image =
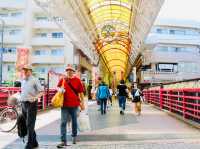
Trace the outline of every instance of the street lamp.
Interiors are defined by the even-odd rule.
[[[3,63],[3,54],[4,42],[3,44],[4,40],[4,33],[5,21],[2,19],[0,19],[1,23],[1,43],[0,58],[0,85],[2,85],[2,77]]]

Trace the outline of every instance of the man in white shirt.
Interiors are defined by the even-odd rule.
[[[38,142],[36,138],[35,127],[36,118],[37,112],[37,99],[43,95],[43,90],[44,90],[40,84],[39,80],[32,76],[32,67],[30,66],[26,66],[22,68],[22,70],[23,78],[21,82],[21,100],[20,98],[22,105],[22,113],[26,120],[27,131],[28,137],[28,141],[25,147],[25,149],[32,149],[36,147],[38,147]]]

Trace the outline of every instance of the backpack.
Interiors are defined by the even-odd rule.
[[[136,97],[140,96],[140,95],[138,88],[134,95],[134,97]]]
[[[18,136],[21,138],[23,138],[23,142],[24,142],[24,138],[27,134],[27,130],[26,121],[25,117],[21,114],[19,114],[17,118],[17,124]]]
[[[134,97],[136,97],[140,96],[140,93],[138,89],[133,89],[131,93],[134,99]]]
[[[104,99],[109,97],[108,90],[107,86],[100,86],[99,89],[99,99]]]

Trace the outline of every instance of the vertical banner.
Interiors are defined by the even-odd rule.
[[[17,48],[17,56],[16,67],[16,71],[17,69],[16,74],[17,78],[20,78],[21,77],[21,73],[20,73],[22,68],[26,65],[30,64],[29,63],[29,58],[30,52],[28,48]]]

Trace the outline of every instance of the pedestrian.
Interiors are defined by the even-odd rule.
[[[27,133],[28,137],[28,141],[25,147],[25,149],[31,149],[35,148],[39,146],[38,143],[36,136],[35,127],[37,112],[37,110],[38,98],[42,96],[43,94],[44,89],[42,87],[38,79],[35,78],[32,74],[32,68],[29,64],[29,66],[24,66],[22,69],[22,75],[23,77],[21,83],[21,98],[20,100],[22,104],[22,114],[26,120]]]
[[[92,80],[89,80],[89,84],[87,88],[88,101],[91,100],[92,100],[91,89],[92,91]]]
[[[81,81],[83,86],[84,92],[84,96],[86,96],[86,87],[85,83],[85,79],[84,77]]]
[[[97,92],[97,97],[100,102],[100,107],[102,116],[104,114],[106,114],[107,102],[107,100],[110,96],[109,90],[107,85],[106,85],[104,81],[102,81],[99,85]]]
[[[101,108],[100,99],[98,99],[98,94],[97,96],[98,91],[97,93],[100,83],[101,85],[102,79],[101,77],[98,77],[97,87],[96,85],[95,90],[95,95],[98,107],[98,111],[101,111]]]
[[[85,78],[84,77],[81,81],[83,86],[84,92],[83,91],[84,95],[85,97],[86,95],[86,91],[87,93],[86,88]],[[88,114],[88,99],[85,99],[84,102],[86,107],[85,108],[86,112],[85,110],[86,114]]]
[[[66,131],[66,127],[68,119],[68,113],[71,117],[72,127],[72,140],[73,144],[76,144],[77,130],[77,113],[80,105],[81,110],[84,110],[84,93],[83,95],[84,89],[80,79],[74,75],[75,70],[70,66],[69,66],[65,69],[66,73],[66,76],[59,80],[58,86],[58,90],[64,93],[64,100],[63,107],[61,107],[61,126],[60,124],[61,143],[57,145],[57,148],[65,148],[63,147],[67,146],[67,140],[66,135],[67,135]]]
[[[120,113],[122,115],[124,115],[124,113],[126,105],[126,98],[128,94],[128,90],[126,84],[125,86],[125,81],[123,80],[121,80],[119,85],[117,87],[118,99],[119,103]]]
[[[109,98],[111,106],[112,106],[112,101],[113,91],[110,85],[109,87],[109,91],[110,95]]]
[[[139,115],[137,116],[141,115],[141,107],[142,97],[141,99],[142,93],[138,87],[137,89],[137,84],[134,85],[132,85],[131,93],[133,98],[132,102],[134,103],[135,107],[135,112]]]

